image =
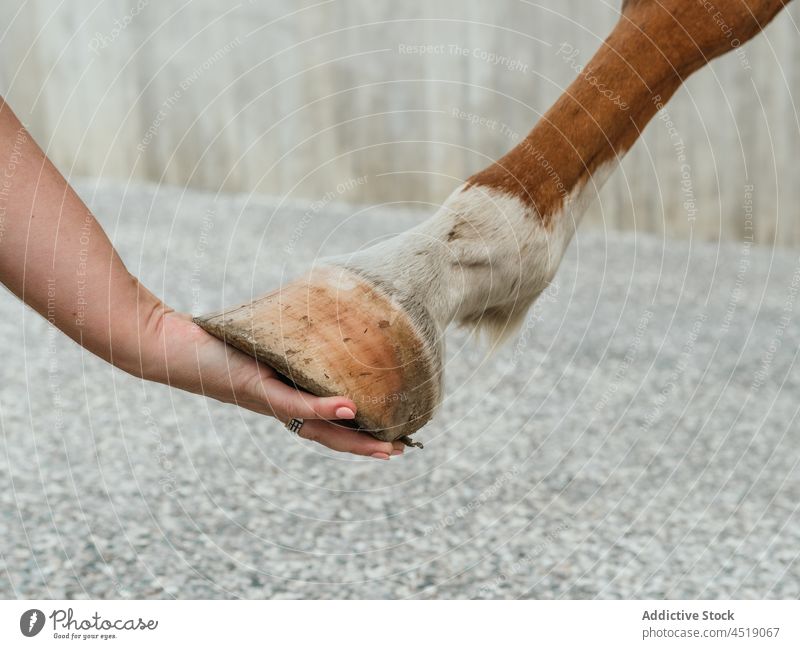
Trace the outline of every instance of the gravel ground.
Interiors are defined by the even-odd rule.
[[[520,335],[493,356],[464,332],[452,331],[448,340],[447,398],[434,421],[419,435],[427,444],[387,463],[340,456],[291,437],[275,421],[129,377],[83,352],[6,293],[0,294],[2,357],[0,484],[0,594],[7,597],[316,598],[794,598],[800,596],[800,453],[797,288],[800,283],[797,251],[666,241],[648,236],[605,233],[582,228],[548,294],[538,302]],[[83,182],[79,188],[104,223],[130,268],[175,307],[200,313],[246,299],[304,271],[318,254],[348,251],[419,221],[421,214],[403,206],[351,208],[331,202],[314,206],[149,186],[131,188]]]

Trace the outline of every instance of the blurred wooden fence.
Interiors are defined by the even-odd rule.
[[[193,187],[356,202],[419,202],[434,205],[465,177],[505,151],[528,130],[574,75],[572,64],[585,62],[613,25],[619,2],[572,0],[465,2],[457,0],[411,0],[406,2],[259,0],[230,4],[208,0],[51,2],[47,0],[4,0],[0,6],[0,90],[66,174],[185,184]],[[608,184],[587,219],[606,227],[714,239],[754,235],[759,242],[800,245],[800,177],[795,167],[800,149],[800,37],[800,3],[795,3],[757,39],[693,77],[667,109],[678,131],[671,133],[657,119]],[[568,61],[562,43],[578,52]]]

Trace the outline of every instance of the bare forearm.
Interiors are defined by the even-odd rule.
[[[402,452],[402,444],[383,442],[324,420],[354,419],[356,407],[350,399],[339,397],[318,398],[286,386],[272,369],[221,342],[192,323],[190,316],[172,311],[146,289],[128,271],[96,219],[32,139],[5,102],[0,97],[0,281],[63,332],[100,357],[133,374],[283,419],[308,418],[299,434],[336,450],[385,459]]]
[[[89,210],[33,140],[7,105],[0,99],[0,248],[0,281],[54,325],[95,354],[127,370],[138,374],[140,341],[148,342],[147,328],[152,326],[163,307],[128,271],[106,235]]]

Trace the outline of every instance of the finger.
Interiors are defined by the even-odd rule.
[[[391,455],[400,455],[404,453],[406,446],[403,442],[397,441],[392,442],[393,449]]]
[[[337,419],[350,420],[355,419],[356,407],[353,401],[344,397],[317,397],[311,394],[287,385],[276,379],[268,379],[264,384],[263,389],[270,406],[275,413],[286,418],[321,419],[335,420]]]
[[[380,441],[365,433],[357,431],[319,420],[307,420],[298,433],[299,436],[319,443],[335,451],[352,453],[358,455],[373,457],[377,459],[389,459],[394,448],[392,443]]]

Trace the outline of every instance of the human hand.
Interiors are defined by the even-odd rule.
[[[286,422],[293,418],[305,419],[298,436],[320,443],[333,450],[382,459],[401,454],[405,448],[402,442],[382,442],[362,432],[336,424],[336,420],[353,420],[357,406],[345,397],[318,397],[286,385],[273,369],[217,339],[192,322],[191,316],[162,308],[147,319],[147,332],[142,332],[147,339],[157,341],[155,347],[143,348],[141,365],[134,373],[148,379],[239,406]]]

